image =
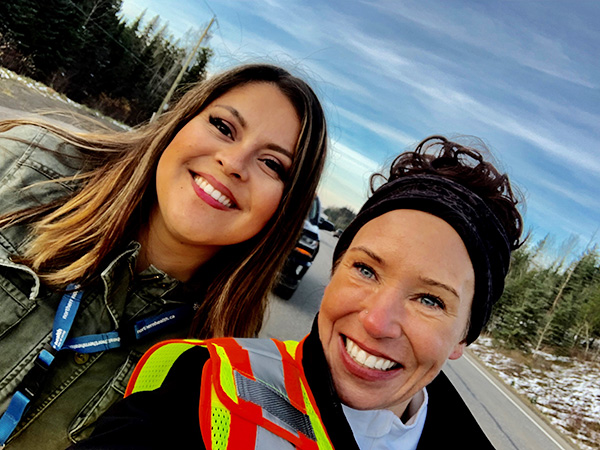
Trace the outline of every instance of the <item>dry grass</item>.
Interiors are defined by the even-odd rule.
[[[579,353],[575,352],[570,356],[558,356],[543,352],[524,353],[517,350],[502,349],[493,343],[492,339],[483,337],[469,348],[476,355],[522,398],[527,400],[534,406],[534,410],[542,414],[557,430],[570,438],[583,449],[597,450],[600,439],[600,384],[597,379],[600,372],[600,363],[589,358],[581,358]]]

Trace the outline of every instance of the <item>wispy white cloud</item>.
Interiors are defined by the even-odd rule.
[[[555,178],[551,179],[542,177],[536,177],[532,184],[535,185],[538,192],[543,193],[542,197],[553,199],[556,203],[558,196],[570,202],[576,203],[586,208],[593,210],[600,210],[600,196],[594,195],[588,191],[577,189],[577,187],[572,184],[566,185]]]
[[[336,110],[339,114],[341,116],[349,120],[365,129],[374,133],[375,135],[384,137],[396,144],[403,147],[415,143],[418,139],[403,132],[391,126],[386,125],[378,121],[369,119],[362,115],[353,112],[343,108],[338,107]]]
[[[380,171],[382,164],[339,142],[333,142],[330,147],[330,155],[320,189],[325,204],[334,204],[338,206],[346,206],[357,211],[367,199],[369,188],[369,177],[374,173]]]
[[[332,90],[338,90],[367,99],[372,98],[373,93],[362,84],[346,74],[329,68],[318,60],[319,52],[314,52],[303,47],[293,49],[269,38],[254,30],[241,30],[237,24],[221,20],[220,25],[225,31],[215,33],[211,42],[211,46],[216,54],[217,60],[212,62],[213,66],[238,64],[256,60],[269,61],[286,67],[305,79],[317,90],[321,90],[320,95],[325,101]],[[238,36],[239,39],[232,40],[231,36]],[[302,29],[305,33],[310,34],[307,29]]]
[[[593,157],[593,149],[564,143],[562,136],[556,136],[552,130],[533,122],[526,116],[516,116],[506,109],[490,107],[464,95],[462,106],[472,117],[506,133],[520,138],[536,147],[557,163],[566,164],[572,168],[582,172],[591,174],[595,177],[600,177],[600,159]]]
[[[434,8],[424,2],[403,2],[401,8],[396,1],[388,0],[372,4],[387,15],[399,17],[410,21],[426,29],[432,30],[453,40],[490,53],[552,76],[589,88],[596,89],[598,84],[579,72],[570,55],[570,50],[565,43],[558,40],[556,34],[549,36],[543,34],[515,15],[501,17],[483,13],[474,7],[458,7],[453,3],[436,2]]]
[[[526,225],[533,223],[537,224],[535,228],[545,230],[544,234],[552,229],[552,235],[560,240],[568,239],[572,236],[578,236],[580,241],[586,243],[593,237],[592,234],[598,231],[598,223],[592,218],[572,211],[567,215],[560,209],[561,201],[549,195],[540,195],[530,199],[535,203],[535,209],[531,210],[527,209],[530,216],[536,219],[533,221],[526,221]]]
[[[319,17],[315,15],[315,5],[311,5],[300,3],[286,1],[272,0],[256,0],[246,2],[230,1],[231,6],[236,8],[239,14],[251,14],[263,20],[282,32],[305,44],[317,44],[323,32],[320,24]]]
[[[483,102],[468,94],[445,84],[439,79],[413,65],[410,71],[398,71],[388,70],[388,75],[395,78],[399,82],[406,84],[431,100],[427,106],[432,110],[439,110],[443,107],[453,110],[455,115],[460,116],[462,121],[471,120],[482,122],[491,127],[520,138],[535,146],[542,152],[546,153],[556,161],[562,161],[585,172],[600,176],[600,159],[592,155],[595,146],[577,145],[562,143],[562,137],[556,135],[555,130],[540,123],[537,116],[529,117],[525,111],[516,114],[506,105],[489,101]],[[389,69],[386,57],[378,58],[375,52],[372,56],[372,62],[379,64],[382,70]],[[587,113],[587,120],[593,119],[593,115]]]

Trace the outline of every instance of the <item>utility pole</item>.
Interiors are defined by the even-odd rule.
[[[196,54],[202,42],[206,36],[215,19],[215,16],[213,16],[202,34],[199,39],[194,48],[189,54],[186,60],[168,92],[164,98],[160,106],[156,112],[155,112],[150,120],[152,122],[162,113],[165,106],[169,101],[181,79],[186,71],[192,59]]]

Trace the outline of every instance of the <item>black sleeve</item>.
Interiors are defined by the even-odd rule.
[[[199,424],[199,403],[202,369],[209,356],[208,350],[202,347],[193,347],[182,354],[176,361],[159,389],[152,391],[135,393],[113,405],[97,422],[95,430],[89,438],[70,447],[69,450],[142,450],[175,448],[180,449],[204,449]]]

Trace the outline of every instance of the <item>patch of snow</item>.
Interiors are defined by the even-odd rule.
[[[84,110],[87,114],[91,113],[97,117],[107,120],[114,124],[116,126],[126,130],[131,128],[119,122],[98,112],[85,107],[82,105],[57,92],[53,89],[41,83],[26,77],[20,75],[0,66],[0,78],[4,78],[14,80],[19,82],[30,89],[36,91],[45,96],[62,102],[79,109]]]
[[[537,367],[530,367],[511,358],[495,348],[491,338],[483,336],[469,347],[484,363],[498,374],[500,378],[529,400],[537,409],[543,413],[558,430],[576,442],[584,450],[598,450],[600,441],[600,363],[596,361],[585,361],[564,357],[558,357],[541,351],[533,352],[538,359]]]

